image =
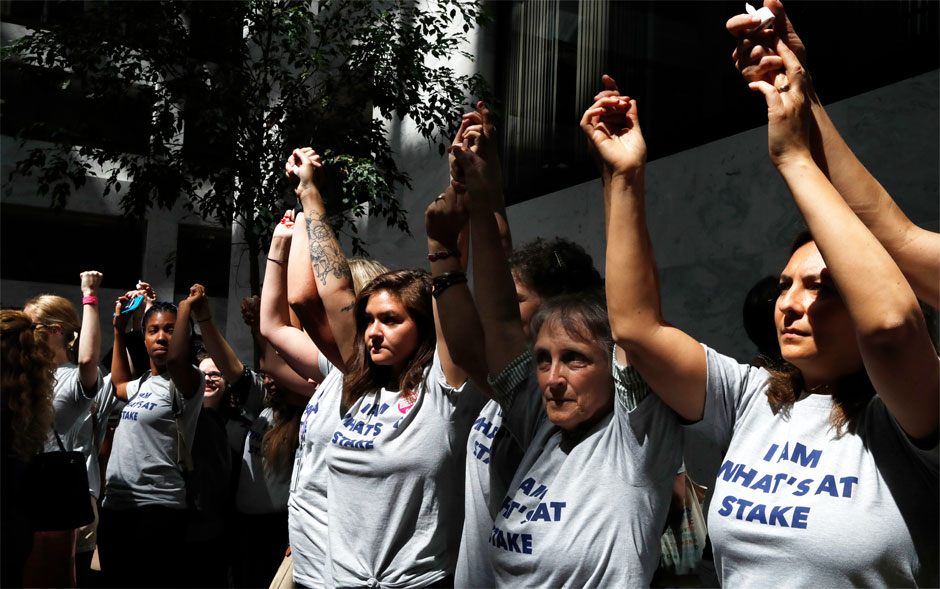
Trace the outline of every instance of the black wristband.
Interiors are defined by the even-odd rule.
[[[456,284],[467,283],[467,278],[465,273],[460,271],[452,271],[450,272],[446,272],[432,278],[433,289],[432,290],[432,295],[437,298],[448,288]]]

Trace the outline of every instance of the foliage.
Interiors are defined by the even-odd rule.
[[[81,103],[83,109],[114,111],[113,134],[98,132],[83,115],[43,118],[19,130],[22,137],[47,139],[51,146],[31,148],[12,174],[37,175],[39,192],[50,197],[55,206],[63,207],[72,191],[84,185],[89,171],[104,178],[102,193],[121,192],[121,206],[128,215],[143,216],[151,206],[171,207],[178,201],[203,217],[244,226],[252,267],[252,289],[258,289],[257,255],[266,245],[271,225],[280,215],[289,196],[282,165],[291,148],[309,144],[323,154],[327,171],[326,206],[336,214],[333,228],[350,236],[357,254],[365,245],[355,234],[354,217],[369,213],[408,233],[405,212],[394,195],[398,187],[410,185],[409,177],[395,164],[384,121],[411,117],[420,133],[443,152],[446,137],[454,130],[464,99],[487,91],[480,76],[462,76],[446,65],[428,65],[429,61],[469,55],[461,49],[462,36],[452,34],[486,22],[478,0],[388,1],[328,0],[319,2],[248,0],[237,2],[92,2],[78,18],[39,29],[3,50],[3,67],[43,68],[46,79],[56,80],[50,94]]]

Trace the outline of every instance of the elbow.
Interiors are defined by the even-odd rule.
[[[663,325],[657,321],[646,321],[644,315],[640,314],[624,318],[613,312],[610,316],[611,335],[614,343],[630,355],[640,352],[645,348],[649,346],[655,337],[656,330]]]
[[[267,319],[262,315],[259,322],[259,330],[262,336],[270,342],[273,338],[274,331],[275,331],[273,322]]]
[[[899,349],[898,346],[917,337],[920,332],[927,328],[922,312],[915,306],[906,312],[886,313],[874,318],[863,327],[858,327],[858,338],[867,346],[884,350]]]
[[[96,355],[79,352],[77,362],[80,372],[83,373],[90,370],[96,370],[99,359]]]
[[[190,365],[188,359],[183,354],[175,353],[171,350],[167,357],[167,369],[172,373],[177,373],[185,369]]]
[[[618,320],[611,314],[610,321],[611,332],[612,338],[616,345],[626,351],[636,347],[643,340],[638,335],[634,325],[627,321]]]

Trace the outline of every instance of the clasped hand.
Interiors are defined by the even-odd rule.
[[[429,239],[437,242],[450,251],[457,250],[460,232],[466,226],[469,215],[466,203],[467,195],[454,190],[453,186],[448,186],[444,193],[437,197],[428,207],[425,214],[426,232]]]
[[[771,160],[778,167],[790,161],[812,157],[810,150],[810,127],[812,119],[811,106],[807,91],[807,75],[797,57],[782,40],[778,39],[775,49],[784,62],[787,82],[785,86],[777,87],[763,80],[752,81],[749,86],[752,90],[759,91],[764,95],[768,109],[768,144]]]
[[[621,173],[632,173],[645,167],[647,149],[640,129],[636,101],[620,94],[613,79],[605,75],[603,79],[606,90],[596,96],[594,104],[586,110],[581,120],[580,125],[588,139],[588,144],[606,171],[612,174]]]

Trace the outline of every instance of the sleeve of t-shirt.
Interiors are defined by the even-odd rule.
[[[102,378],[102,385],[98,393],[95,398],[95,404],[97,408],[95,416],[95,425],[94,438],[98,446],[96,451],[100,451],[108,426],[108,420],[111,413],[117,405],[118,401],[110,374]],[[129,390],[131,382],[129,383],[128,388]]]
[[[873,402],[873,410],[876,421],[886,423],[894,435],[898,438],[900,446],[918,462],[922,464],[931,477],[936,479],[940,470],[940,447],[936,443],[930,448],[922,448],[915,444],[889,411],[880,398],[875,398]]]
[[[541,421],[545,414],[541,399],[535,366],[532,358],[531,351],[527,350],[511,362],[497,375],[488,379],[496,401],[500,404],[503,414],[503,427],[513,436],[524,452],[530,444]]]
[[[232,385],[232,393],[237,395],[241,401],[243,410],[250,416],[252,420],[258,417],[263,409],[264,394],[263,377],[258,373],[246,367],[241,376],[236,383]]]
[[[763,369],[740,363],[735,359],[725,356],[704,345],[707,357],[707,378],[704,413],[703,418],[698,422],[684,426],[704,435],[723,448],[727,448],[737,421],[742,409],[755,395],[763,393],[767,382],[767,372]]]
[[[475,383],[468,379],[457,388],[448,383],[444,374],[437,349],[436,348],[426,381],[429,391],[435,391],[443,394],[455,405],[459,403],[463,404],[468,402],[473,403],[482,400],[481,394]]]
[[[196,393],[188,398],[183,397],[183,417],[185,428],[185,437],[187,445],[191,448],[194,440],[199,414],[202,407],[205,390],[205,375],[197,369],[199,376],[199,381]]]
[[[613,355],[612,370],[617,400],[614,411],[622,429],[622,441],[612,451],[620,454],[617,459],[622,477],[631,484],[639,486],[657,484],[664,479],[673,477],[681,467],[682,461],[683,433],[676,414],[655,395],[633,366],[621,366]]]
[[[95,387],[87,397],[80,379],[80,372],[77,366],[70,366],[57,369],[55,373],[55,395],[53,400],[56,431],[63,434],[70,430],[76,422],[83,419],[87,414],[96,392],[100,389],[102,377],[99,369]]]
[[[624,366],[619,363],[616,358],[616,346],[613,350],[611,363],[616,395],[621,407],[628,412],[633,411],[652,391],[645,381],[632,365]]]
[[[322,352],[318,354],[318,367],[324,379],[335,367]]]
[[[132,400],[139,390],[141,383],[141,378],[139,378],[128,382],[126,388],[126,397],[128,401]]]

